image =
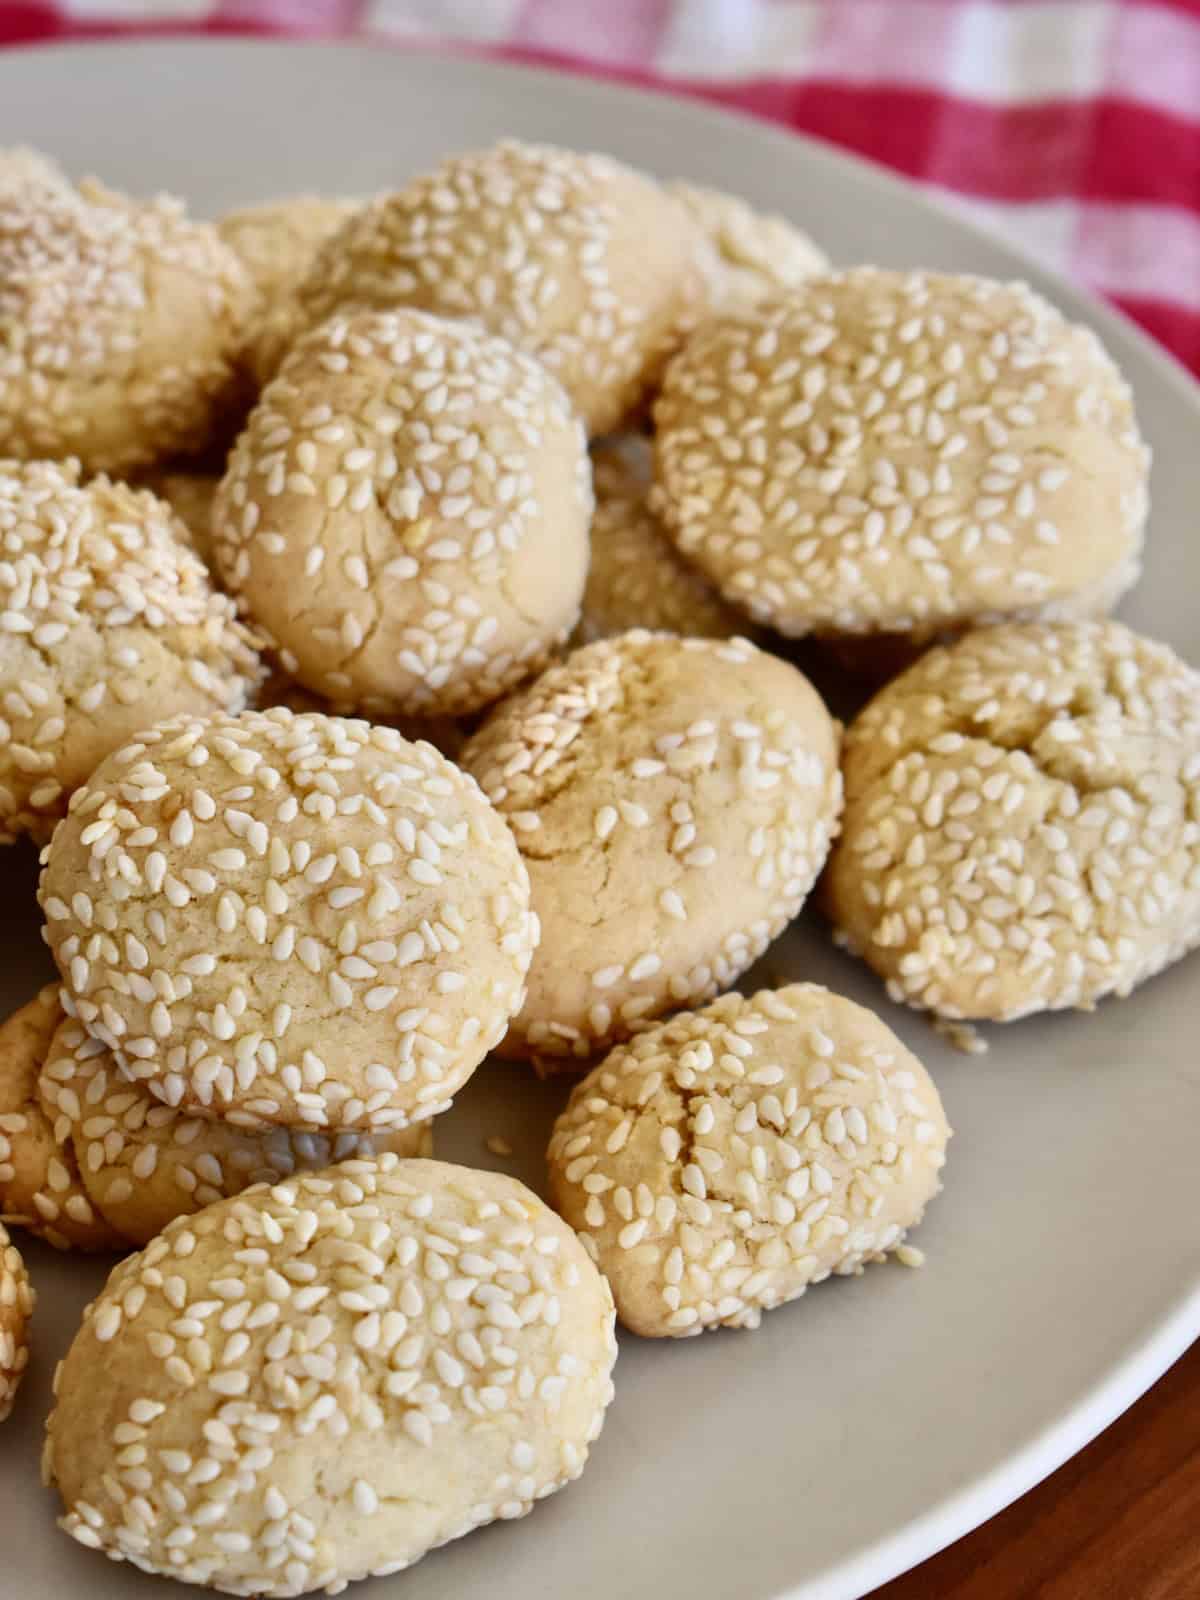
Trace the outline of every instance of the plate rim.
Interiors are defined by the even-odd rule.
[[[531,84],[567,77],[589,99],[642,104],[698,124],[729,123],[757,139],[802,153],[827,169],[931,211],[959,231],[996,252],[1014,269],[1025,271],[1093,323],[1129,340],[1200,425],[1200,379],[1122,310],[959,207],[951,190],[916,182],[835,143],[689,91],[690,80],[645,84],[602,65],[597,72],[571,59],[525,59],[491,51],[486,44],[378,35],[355,39],[232,32],[218,36],[193,32],[185,25],[83,39],[38,40],[0,48],[0,76],[20,60],[139,54],[286,52],[312,51],[349,57],[386,51],[400,62],[417,58],[437,71],[492,74]],[[1180,1290],[1150,1331],[1130,1344],[1099,1383],[1047,1423],[1037,1435],[982,1475],[931,1505],[900,1529],[773,1595],[770,1600],[862,1600],[876,1588],[914,1568],[988,1521],[1072,1458],[1138,1400],[1200,1337],[1200,1276]]]

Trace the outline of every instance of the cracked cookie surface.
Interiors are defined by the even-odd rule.
[[[83,1545],[155,1572],[236,1594],[286,1597],[406,1568],[429,1550],[497,1518],[517,1518],[581,1473],[612,1396],[613,1312],[610,1290],[567,1225],[514,1178],[437,1163],[384,1156],[254,1190],[171,1224],[146,1250],[118,1266],[92,1307],[59,1372],[44,1461],[45,1477],[63,1496],[63,1527]]]
[[[795,916],[823,863],[841,811],[838,730],[817,694],[798,670],[741,639],[715,641],[635,631],[581,648],[495,711],[465,747],[460,759],[511,824],[528,868],[542,936],[529,973],[528,996],[502,1047],[505,1053],[576,1064],[679,1006],[704,1000],[735,981]]]
[[[963,276],[859,268],[819,277],[750,311],[706,321],[668,367],[655,408],[656,485],[653,502],[671,536],[730,600],[787,636],[928,633],[987,621],[1067,615],[1112,604],[1137,578],[1146,511],[1149,452],[1138,433],[1130,389],[1092,331],[1069,321],[1026,286]]]
[[[781,291],[788,290],[830,269],[828,258],[804,232],[783,217],[758,211],[735,194],[675,181],[667,186],[670,194],[680,203],[702,234],[705,246],[700,259],[711,311],[745,310]]]
[[[39,891],[51,950],[63,976],[65,1008],[114,1051],[121,1069],[168,1103],[253,1126],[270,1123],[313,1129],[395,1130],[440,1112],[502,1034],[520,1004],[538,923],[529,908],[529,878],[510,832],[470,779],[427,743],[410,744],[386,726],[280,709],[159,724],[100,764],[49,845]]]
[[[1200,941],[1200,675],[1163,646],[1107,621],[997,626],[933,651],[880,692],[848,729],[844,752],[846,803],[843,831],[828,868],[826,900],[845,942],[887,980],[892,997],[950,1018],[1008,1020],[1040,1010],[1091,1006],[1106,994],[1124,995]]]
[[[798,984],[750,996],[727,994],[700,1011],[681,1013],[615,1050],[576,1086],[547,1149],[552,1198],[610,1282],[622,1323],[648,1336],[687,1336],[718,1325],[756,1328],[762,1312],[795,1297],[832,1274],[848,1275],[898,1249],[938,1189],[949,1131],[936,1088],[920,1063],[873,1013],[816,985]]]
[[[381,716],[455,714],[487,706],[550,659],[576,622],[585,578],[592,497],[584,433],[560,386],[533,358],[471,326],[408,309],[337,316],[298,342],[262,396],[232,454],[214,506],[215,559],[230,589],[276,644],[288,673],[331,702]]]

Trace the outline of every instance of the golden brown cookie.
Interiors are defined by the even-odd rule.
[[[0,1223],[0,1423],[11,1414],[17,1391],[29,1359],[29,1324],[35,1308],[35,1296],[20,1253],[12,1243],[4,1226]]]
[[[320,1130],[397,1130],[440,1112],[502,1035],[520,1003],[538,924],[529,909],[528,875],[509,831],[469,778],[428,744],[410,744],[388,727],[281,709],[160,723],[97,767],[48,847],[40,888],[50,948],[64,977],[66,1008],[115,1052],[120,1067],[167,1103],[252,1126],[266,1123]]]
[[[210,225],[189,220],[176,200],[132,201],[90,181],[80,187],[0,183],[0,322],[5,330],[0,362],[0,457],[79,458],[89,470],[120,472],[167,456],[202,449],[234,396],[237,368],[255,297],[247,272]]]
[[[580,1474],[611,1399],[615,1345],[611,1293],[570,1229],[525,1187],[506,1175],[386,1156],[256,1189],[172,1224],[142,1253],[121,1264],[91,1308],[60,1370],[44,1459],[45,1480],[62,1494],[64,1529],[82,1544],[146,1570],[240,1594],[292,1596],[406,1568],[429,1550],[497,1518],[515,1518]]]
[[[878,694],[850,727],[844,749],[846,804],[842,835],[830,861],[825,898],[843,940],[885,978],[892,997],[950,1018],[1007,1020],[1041,1010],[1092,1006],[1106,994],[1122,995],[1200,942],[1200,675],[1169,650],[1112,621],[997,626],[930,652]]]
[[[474,327],[410,310],[338,316],[298,342],[260,400],[230,459],[214,508],[217,562],[227,585],[276,644],[285,670],[316,694],[375,716],[453,714],[481,709],[540,668],[565,641],[578,616],[586,569],[592,500],[585,439],[560,387],[532,357]]]
[[[795,668],[742,640],[714,641],[635,631],[585,647],[498,708],[466,745],[460,760],[511,824],[528,868],[542,937],[529,972],[527,998],[502,1047],[503,1053],[577,1063],[638,1031],[666,1011],[705,1000],[733,983],[795,916],[820,870],[838,825],[841,803],[837,727],[807,680]]]
[[[684,1012],[617,1049],[579,1083],[555,1127],[548,1151],[551,1196],[609,1281],[622,1323],[643,1336],[688,1336],[716,1326],[757,1327],[762,1314],[833,1274],[850,1275],[898,1248],[939,1189],[949,1131],[938,1092],[922,1065],[875,1014],[817,985],[796,984],[747,997],[729,993],[698,1012]]]
[[[107,754],[149,723],[175,714],[240,709],[262,673],[251,635],[235,619],[231,600],[213,590],[205,568],[181,541],[181,525],[154,495],[100,478],[82,485],[77,464],[0,462],[0,533],[6,558],[0,563],[0,842],[28,834],[43,840],[66,810],[71,794]]]
[[[963,276],[862,268],[816,279],[749,312],[706,321],[670,366],[656,406],[656,506],[671,537],[731,601],[786,635],[925,634],[1013,617],[1063,615],[1111,603],[1137,576],[1147,501],[1148,450],[1138,434],[1129,387],[1093,332],[1071,322],[1026,286]]]

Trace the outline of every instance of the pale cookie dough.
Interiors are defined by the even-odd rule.
[[[171,468],[144,474],[141,482],[170,507],[177,520],[176,533],[210,569],[213,565],[212,509],[219,478],[209,473]]]
[[[27,833],[43,840],[66,810],[71,792],[87,779],[101,759],[150,722],[176,714],[240,709],[262,673],[257,654],[229,599],[214,591],[203,564],[183,545],[178,519],[154,495],[100,478],[81,485],[77,463],[0,461],[0,760],[0,843]]]
[[[26,1229],[61,1250],[111,1251],[120,1248],[124,1240],[95,1211],[83,1184],[73,1148],[56,1140],[52,1111],[41,1098],[39,1079],[55,1030],[62,1019],[57,985],[47,985],[34,999],[0,1023],[0,1221]]]
[[[35,1308],[35,1295],[19,1252],[12,1243],[4,1226],[0,1223],[0,1422],[7,1420],[12,1410],[17,1391],[29,1359],[29,1324]]]
[[[66,1008],[115,1051],[120,1067],[166,1102],[250,1126],[272,1123],[314,1129],[395,1130],[443,1111],[519,1010],[538,925],[529,907],[529,877],[508,829],[468,777],[427,744],[410,744],[391,728],[282,710],[160,723],[101,764],[52,838],[39,889],[50,947],[63,975]]]
[[[143,1246],[177,1216],[191,1214],[260,1182],[276,1183],[300,1171],[321,1169],[351,1158],[369,1158],[388,1150],[403,1157],[432,1155],[432,1128],[427,1120],[393,1133],[327,1133],[275,1127],[256,1132],[174,1109],[159,1102],[143,1084],[130,1082],[117,1068],[109,1048],[87,1035],[80,1024],[64,1017],[49,1045],[38,1086],[42,1104],[53,1117],[53,1132],[58,1149],[69,1149],[92,1207],[127,1246]]]
[[[496,711],[466,746],[460,760],[511,824],[528,867],[542,938],[529,973],[528,998],[502,1047],[504,1054],[579,1062],[639,1030],[668,1010],[704,1000],[733,983],[795,916],[823,864],[840,815],[839,731],[817,694],[798,670],[743,640],[712,641],[636,631],[582,648]]]
[[[746,632],[747,620],[723,601],[707,580],[677,553],[646,501],[650,483],[648,452],[640,440],[628,438],[593,451],[594,513],[591,526],[591,556],[576,639],[584,644],[638,627],[724,639]]]
[[[1110,621],[1000,627],[972,633],[951,647],[933,650],[876,696],[850,727],[845,748],[846,809],[842,837],[828,868],[826,902],[844,941],[886,979],[891,997],[950,1018],[1007,1020],[1045,1009],[1090,1008],[1106,994],[1123,995],[1200,942],[1200,676],[1168,650]]]
[[[686,213],[658,183],[607,157],[506,140],[487,150],[450,157],[434,172],[372,202],[348,221],[320,252],[300,293],[302,316],[309,326],[346,305],[410,305],[451,317],[470,317],[536,356],[558,377],[593,435],[605,433],[636,409],[684,332],[704,307],[704,289],[697,263],[704,242]]]
[[[276,369],[295,325],[294,298],[321,245],[358,209],[361,202],[340,198],[303,194],[266,202],[227,213],[217,223],[218,234],[243,262],[258,292],[258,307],[254,318],[247,361],[262,382]]]
[[[705,247],[699,257],[711,308],[717,312],[748,309],[776,293],[795,287],[831,268],[827,257],[806,234],[782,217],[757,211],[734,194],[675,181],[666,187],[673,198],[683,206],[703,236]]]
[[[8,186],[0,183],[0,456],[80,458],[90,471],[119,471],[203,447],[235,393],[237,368],[255,296],[247,271],[210,225],[188,220],[176,201],[135,202],[88,181],[78,189],[43,184]]]
[[[833,1274],[850,1275],[898,1248],[939,1190],[949,1130],[936,1087],[921,1064],[875,1014],[817,985],[796,984],[752,995],[727,994],[699,1012],[682,1013],[616,1050],[580,1082],[555,1127],[548,1151],[551,1197],[609,1281],[622,1323],[648,1337],[692,1335],[716,1326],[757,1328],[762,1314]]]
[[[498,1518],[516,1518],[581,1473],[612,1396],[611,1371],[616,1354],[611,1293],[570,1229],[524,1186],[505,1175],[385,1156],[253,1191],[171,1224],[147,1249],[115,1269],[59,1369],[43,1464],[45,1478],[63,1497],[62,1527],[82,1544],[151,1571],[238,1595],[293,1596],[407,1568],[427,1551]]]
[[[1128,386],[1092,331],[1069,322],[1026,286],[966,277],[863,268],[818,279],[749,313],[707,321],[670,365],[656,408],[656,507],[681,550],[752,617],[792,636],[927,632],[1013,617],[1062,615],[1091,605],[1100,591],[1109,604],[1136,579],[1146,512],[1149,453],[1138,432]]]
[[[276,643],[285,669],[313,692],[376,716],[449,714],[478,710],[539,669],[566,639],[577,618],[586,572],[592,495],[584,434],[560,387],[533,358],[465,323],[403,310],[336,317],[299,342],[261,398],[231,456],[214,508],[217,562],[227,584]]]

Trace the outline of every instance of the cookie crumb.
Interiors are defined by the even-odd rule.
[[[934,1020],[934,1030],[954,1049],[963,1054],[976,1056],[986,1054],[989,1048],[988,1042],[983,1038],[972,1024],[948,1019],[939,1018]]]
[[[894,1252],[897,1260],[907,1268],[916,1269],[925,1265],[927,1259],[925,1253],[918,1248],[907,1244],[902,1244]]]
[[[493,1134],[487,1137],[485,1144],[489,1152],[500,1157],[511,1157],[514,1153],[513,1148],[507,1139],[500,1135]]]

